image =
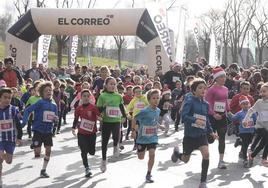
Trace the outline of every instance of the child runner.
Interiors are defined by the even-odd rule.
[[[159,123],[165,125],[165,130],[164,134],[166,137],[170,135],[168,135],[169,128],[169,124],[171,124],[170,110],[172,106],[171,101],[171,91],[169,90],[164,90],[166,91],[162,92],[162,98],[160,100],[158,107],[161,111],[160,114]]]
[[[76,135],[76,128],[78,128],[78,146],[80,147],[83,164],[85,168],[85,175],[86,177],[90,177],[92,175],[88,162],[87,154],[93,155],[95,154],[96,136],[97,129],[96,124],[97,119],[100,115],[99,110],[94,105],[90,103],[89,98],[90,94],[92,93],[88,90],[86,89],[81,91],[81,97],[82,105],[78,106],[75,110],[73,125],[72,130],[73,134]],[[79,122],[80,119],[80,124]]]
[[[245,168],[248,167],[248,159],[247,155],[248,147],[250,144],[254,135],[255,130],[254,126],[254,122],[256,122],[256,114],[253,114],[251,118],[252,118],[251,123],[249,126],[243,126],[242,122],[244,119],[247,112],[250,107],[250,102],[247,96],[241,95],[239,99],[240,107],[241,105],[241,110],[235,114],[232,118],[233,121],[239,121],[239,135],[242,140],[242,151],[243,165]]]
[[[144,109],[148,104],[147,98],[143,95],[142,94],[142,90],[141,86],[135,86],[133,89],[134,97],[130,102],[128,106],[127,105],[128,119],[132,119],[138,114],[140,110]],[[136,124],[135,120],[131,120],[131,126],[133,129],[135,124]],[[134,139],[134,145],[133,150],[136,150],[136,139]]]
[[[206,90],[207,86],[205,81],[201,79],[197,79],[192,82],[191,86],[191,90],[193,95],[188,97],[183,106],[181,114],[182,114],[182,120],[185,127],[184,131],[183,146],[183,153],[179,153],[179,147],[174,147],[173,153],[171,157],[172,161],[176,163],[178,159],[186,163],[189,161],[191,154],[194,150],[199,149],[202,155],[202,163],[201,178],[199,188],[206,188],[207,173],[209,165],[209,158],[208,139],[207,135],[211,135],[214,139],[218,136],[213,133],[209,122],[208,115],[209,107],[208,103],[204,101],[204,94]]]
[[[53,125],[58,121],[57,112],[58,114],[57,106],[52,100],[53,90],[53,86],[51,82],[45,82],[40,85],[39,89],[39,93],[42,99],[41,99],[34,104],[26,108],[24,112],[23,119],[23,123],[21,124],[25,125],[31,112],[34,112],[34,118],[33,122],[32,129],[34,133],[32,140],[33,145],[34,149],[35,157],[40,157],[42,143],[44,143],[45,149],[45,155],[42,169],[40,175],[40,177],[45,178],[49,178],[49,176],[46,172],[46,168],[49,161],[50,160],[51,148],[53,145],[52,137],[53,131]]]
[[[12,90],[9,88],[1,88],[0,91],[0,136],[0,187],[2,187],[2,175],[3,161],[4,161],[8,164],[12,164],[13,154],[15,149],[16,137],[16,129],[21,129],[21,126],[19,120],[19,112],[15,106],[10,105],[12,96]]]
[[[126,92],[123,97],[123,99],[125,107],[127,107],[129,103],[130,103],[133,98],[133,87],[132,85],[128,85],[126,88]],[[131,130],[131,118],[127,118],[126,122],[125,123],[127,127],[127,131],[125,137],[126,140],[129,140],[129,134]]]
[[[107,147],[111,133],[112,133],[113,143],[113,151],[114,157],[118,157],[119,155],[118,143],[119,141],[120,127],[121,122],[125,119],[126,115],[122,97],[121,95],[115,92],[116,90],[116,80],[112,77],[107,77],[104,83],[104,89],[100,96],[99,97],[97,103],[97,108],[98,106],[100,112],[103,113],[102,128],[101,135],[102,133],[102,157],[101,166],[100,168],[102,172],[106,172],[107,161],[106,159]],[[125,118],[121,119],[122,115]]]
[[[148,92],[147,97],[148,102],[149,100],[149,106],[143,109],[138,112],[134,118],[135,123],[137,121],[138,123],[134,125],[132,132],[132,137],[136,137],[137,136],[137,138],[136,143],[137,141],[138,159],[143,160],[145,155],[146,149],[149,153],[148,168],[146,176],[146,182],[149,183],[153,183],[151,172],[154,164],[155,154],[155,150],[158,143],[158,140],[157,131],[159,123],[157,122],[159,121],[160,109],[158,108],[157,107],[159,103],[160,97],[160,91],[156,89],[153,89]],[[138,131],[138,136],[137,134],[136,136],[136,131]]]
[[[256,148],[251,152],[253,153],[249,153],[249,166],[252,166],[254,157],[264,148],[264,152],[262,156],[262,164],[266,166],[268,166],[267,160],[268,142],[268,83],[266,83],[262,85],[260,92],[262,99],[257,100],[253,107],[250,108],[247,113],[243,122],[244,126],[248,127],[251,121],[250,118],[252,114],[257,112],[258,114],[256,123],[255,128],[256,126],[256,134],[260,136],[264,141],[265,142],[260,142]]]
[[[227,117],[226,115],[229,110],[228,99],[228,88],[224,86],[226,79],[226,74],[224,70],[220,67],[217,67],[213,69],[213,77],[214,83],[207,91],[205,98],[208,103],[209,103],[209,116],[210,122],[214,131],[216,131],[219,137],[219,144],[218,148],[219,154],[219,159],[218,168],[221,169],[225,169],[227,168],[225,162],[223,161],[225,148],[225,137],[227,129]]]

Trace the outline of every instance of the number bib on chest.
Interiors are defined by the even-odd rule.
[[[194,127],[198,128],[205,129],[206,125],[206,116],[197,114],[192,115],[197,119],[203,120],[205,122],[204,125],[199,125],[195,123],[192,123],[192,127]]]
[[[11,119],[7,120],[0,120],[0,127],[1,131],[6,131],[4,132],[10,131],[14,129],[13,124],[13,120]]]
[[[172,78],[172,82],[180,81],[180,77],[173,76]]]
[[[144,109],[145,105],[143,102],[137,102],[136,104],[136,108],[140,110]]]
[[[89,132],[93,132],[94,126],[95,126],[95,122],[93,121],[87,120],[82,118],[80,125],[80,128],[84,130]]]
[[[243,125],[243,122],[242,124],[243,128],[251,128],[255,125],[254,124],[253,118],[250,118],[249,122],[248,120],[248,126],[246,127]]]
[[[224,102],[215,102],[214,105],[214,111],[217,112],[225,112],[226,103]]]
[[[116,118],[121,116],[120,109],[117,107],[108,107],[110,106],[106,107],[106,115],[109,117]]]
[[[54,121],[56,114],[55,116],[55,112],[49,111],[44,111],[43,116],[43,122],[47,122],[51,123]]]
[[[157,134],[157,127],[155,126],[143,126],[142,131],[142,136],[153,136]]]

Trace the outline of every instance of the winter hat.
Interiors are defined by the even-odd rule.
[[[239,103],[240,105],[245,102],[249,102],[248,103],[250,102],[247,96],[243,95],[242,94],[239,98]]]
[[[171,94],[171,91],[170,90],[166,90],[162,92],[162,96],[164,96],[166,94]]]
[[[220,67],[215,67],[217,68],[214,68],[212,72],[213,72],[213,78],[214,80],[219,77],[223,75],[226,75],[225,71],[223,71],[225,70]]]

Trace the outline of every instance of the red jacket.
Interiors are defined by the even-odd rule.
[[[250,102],[251,106],[253,106],[255,102],[252,96],[251,95],[247,95],[239,93],[235,95],[232,99],[229,106],[230,106],[230,109],[232,113],[236,113],[241,110],[241,108],[239,104],[239,99],[241,95],[243,95],[247,96]]]

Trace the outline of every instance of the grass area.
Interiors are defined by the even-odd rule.
[[[118,61],[116,60],[104,58],[96,57],[92,57],[93,66],[101,66],[105,65],[109,66],[114,67],[117,65],[118,65]],[[58,54],[49,52],[49,67],[56,67],[57,65],[57,55]],[[88,57],[84,57],[80,56],[81,57],[77,57],[77,63],[78,61],[80,65],[87,65],[88,61]],[[5,46],[3,42],[0,42],[0,59],[3,59],[5,56]],[[139,65],[130,62],[124,61],[122,61],[122,68],[131,67],[135,67]],[[67,55],[63,55],[62,62],[63,66],[67,66],[68,64],[68,57]],[[35,59],[36,59],[36,51],[33,51],[33,55],[32,58]]]

